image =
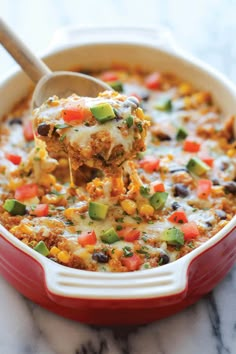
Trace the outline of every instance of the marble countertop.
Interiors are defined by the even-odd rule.
[[[236,267],[234,267],[220,284],[211,293],[194,305],[174,316],[145,326],[131,327],[121,326],[116,328],[88,326],[64,319],[41,308],[23,297],[2,278],[0,278],[0,354],[201,354],[236,354]],[[170,28],[179,45],[216,68],[236,83],[236,43],[235,39],[236,25],[235,17],[236,9],[236,2],[232,0],[178,0],[147,0],[143,2],[135,0],[102,0],[98,1],[94,0],[37,0],[33,1],[25,0],[14,1],[0,0],[0,13],[34,51],[40,53],[48,44],[53,33],[58,27],[71,24],[94,25],[112,24],[121,26],[135,24],[144,25],[155,25],[160,23]],[[4,50],[0,47],[0,77],[15,64]]]

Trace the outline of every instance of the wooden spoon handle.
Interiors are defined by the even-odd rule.
[[[3,20],[4,19],[0,18],[0,42],[10,54],[23,69],[30,78],[36,83],[40,80],[43,76],[51,73],[50,69],[38,58],[30,51],[27,47],[16,35]]]

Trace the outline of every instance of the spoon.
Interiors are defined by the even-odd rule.
[[[39,106],[50,97],[55,95],[60,98],[67,97],[73,93],[75,93],[81,96],[96,97],[101,92],[105,90],[111,90],[110,86],[99,80],[88,75],[66,71],[60,71],[52,72],[43,61],[36,57],[0,17],[0,42],[3,46],[22,68],[30,78],[34,82],[37,84],[34,91],[32,99],[32,107],[35,108]]]

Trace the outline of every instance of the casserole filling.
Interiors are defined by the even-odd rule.
[[[37,138],[43,140],[46,144],[47,149],[52,156],[58,156],[58,152],[66,157],[68,156],[71,162],[72,169],[76,170],[81,166],[85,165],[92,168],[102,169],[114,173],[124,161],[134,159],[137,153],[145,150],[145,140],[148,123],[145,119],[136,97],[127,97],[111,90],[102,93],[96,98],[80,97],[75,94],[65,99],[59,99],[56,97],[49,98],[42,106],[34,111],[33,116]]]
[[[94,102],[74,96],[62,101],[54,97],[34,113],[36,140],[28,107],[29,99],[19,105],[5,118],[0,130],[1,141],[0,162],[0,222],[15,236],[37,252],[61,264],[75,268],[96,271],[122,272],[140,270],[161,266],[180,258],[211,238],[229,222],[236,213],[236,144],[233,134],[234,116],[224,117],[213,101],[210,93],[193,88],[189,83],[183,82],[171,74],[147,73],[122,69],[89,73],[107,82],[119,93],[104,93]],[[85,127],[100,131],[109,124],[110,145],[99,143],[91,146],[91,142],[97,140],[84,135]],[[89,115],[81,122],[73,118],[74,103],[81,99],[89,109]],[[101,114],[90,110],[100,104],[108,104],[113,109],[105,112],[100,119],[95,117]],[[68,153],[71,160],[74,186],[71,181]],[[64,111],[69,101],[71,113],[66,117]],[[132,97],[127,108],[121,109],[128,98]],[[144,139],[147,130],[147,148],[144,152]],[[114,127],[119,127],[119,135],[114,133]],[[79,158],[75,153],[76,149],[80,151]]]

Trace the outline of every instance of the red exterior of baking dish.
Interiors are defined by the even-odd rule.
[[[46,285],[45,276],[45,271],[39,262],[9,242],[4,236],[0,235],[0,254],[1,260],[0,267],[0,271],[4,278],[22,294],[45,308],[62,316],[90,324],[109,325],[128,324],[126,325],[142,324],[154,321],[171,315],[194,303],[201,297],[207,293],[223,278],[233,265],[236,260],[236,228],[234,228],[219,241],[206,251],[197,256],[190,264],[188,270],[188,283],[185,289],[181,293],[157,298],[137,299],[112,299],[108,300],[84,299],[60,296],[50,292]]]

